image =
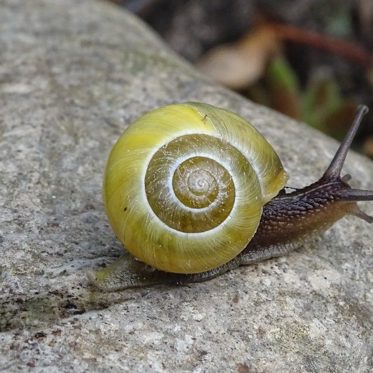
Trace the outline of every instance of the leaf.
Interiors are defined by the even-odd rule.
[[[310,81],[304,95],[302,116],[305,122],[338,139],[342,139],[345,133],[349,127],[353,119],[357,104],[352,99],[344,99],[340,91],[339,85],[333,75],[327,71],[323,70],[316,73]]]
[[[266,69],[269,58],[280,50],[281,44],[274,30],[266,25],[262,25],[257,27],[237,43],[220,46],[211,50],[197,63],[197,67],[204,73],[224,85],[233,89],[242,89],[252,84],[262,77]]]
[[[282,57],[275,57],[270,64],[266,76],[266,80],[271,102],[271,107],[291,117],[298,119],[300,118],[300,108],[301,104],[300,99],[299,83],[296,75],[286,59]]]

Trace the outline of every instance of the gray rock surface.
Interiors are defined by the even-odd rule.
[[[289,185],[300,186],[315,180],[325,168],[337,146],[336,142],[304,126],[249,102],[209,82],[170,52],[141,22],[108,3],[85,0],[0,0],[0,347],[0,371],[75,372],[95,371],[186,372],[367,372],[372,370],[372,352],[373,276],[372,271],[373,231],[371,226],[353,217],[342,220],[322,237],[305,244],[303,248],[291,255],[234,271],[209,282],[183,287],[164,286],[106,294],[95,291],[88,284],[86,272],[113,261],[123,252],[121,246],[112,233],[103,210],[101,187],[103,168],[111,146],[129,122],[142,113],[157,106],[173,102],[191,100],[203,101],[228,108],[241,114],[257,126],[278,151],[291,177]],[[363,188],[373,187],[373,163],[353,153],[344,168],[355,177],[352,185]],[[373,214],[373,203],[361,206],[369,213]]]

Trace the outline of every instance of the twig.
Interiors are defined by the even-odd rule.
[[[295,26],[276,23],[270,23],[269,25],[276,33],[278,37],[300,43],[310,45],[316,48],[322,49],[334,54],[340,55],[356,62],[366,67],[373,63],[373,54],[368,52],[363,46],[351,42],[345,41],[314,32],[304,30]]]

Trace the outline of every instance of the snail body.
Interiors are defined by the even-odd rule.
[[[137,261],[128,256],[124,257],[123,262],[89,275],[92,282],[101,289],[113,290],[162,282],[182,283],[201,281],[214,277],[230,269],[287,253],[296,246],[288,244],[297,242],[312,233],[322,231],[347,214],[352,214],[372,223],[373,218],[362,212],[355,202],[361,200],[373,200],[373,192],[353,189],[347,183],[348,177],[339,177],[349,147],[363,116],[367,111],[367,107],[361,107],[349,133],[330,165],[320,180],[304,188],[288,193],[284,190],[287,177],[281,162],[273,148],[255,128],[241,117],[229,111],[200,103],[186,103],[166,106],[149,112],[130,125],[113,147],[107,163],[104,180],[104,198],[106,211],[115,234]]]

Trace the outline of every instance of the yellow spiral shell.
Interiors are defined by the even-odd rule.
[[[202,103],[187,103],[166,106],[147,113],[130,125],[113,147],[107,164],[104,181],[104,197],[106,210],[114,232],[128,250],[140,260],[160,270],[178,273],[196,273],[210,270],[228,262],[244,249],[255,233],[260,220],[263,205],[272,198],[284,187],[287,177],[279,158],[269,143],[246,120],[231,112]]]

